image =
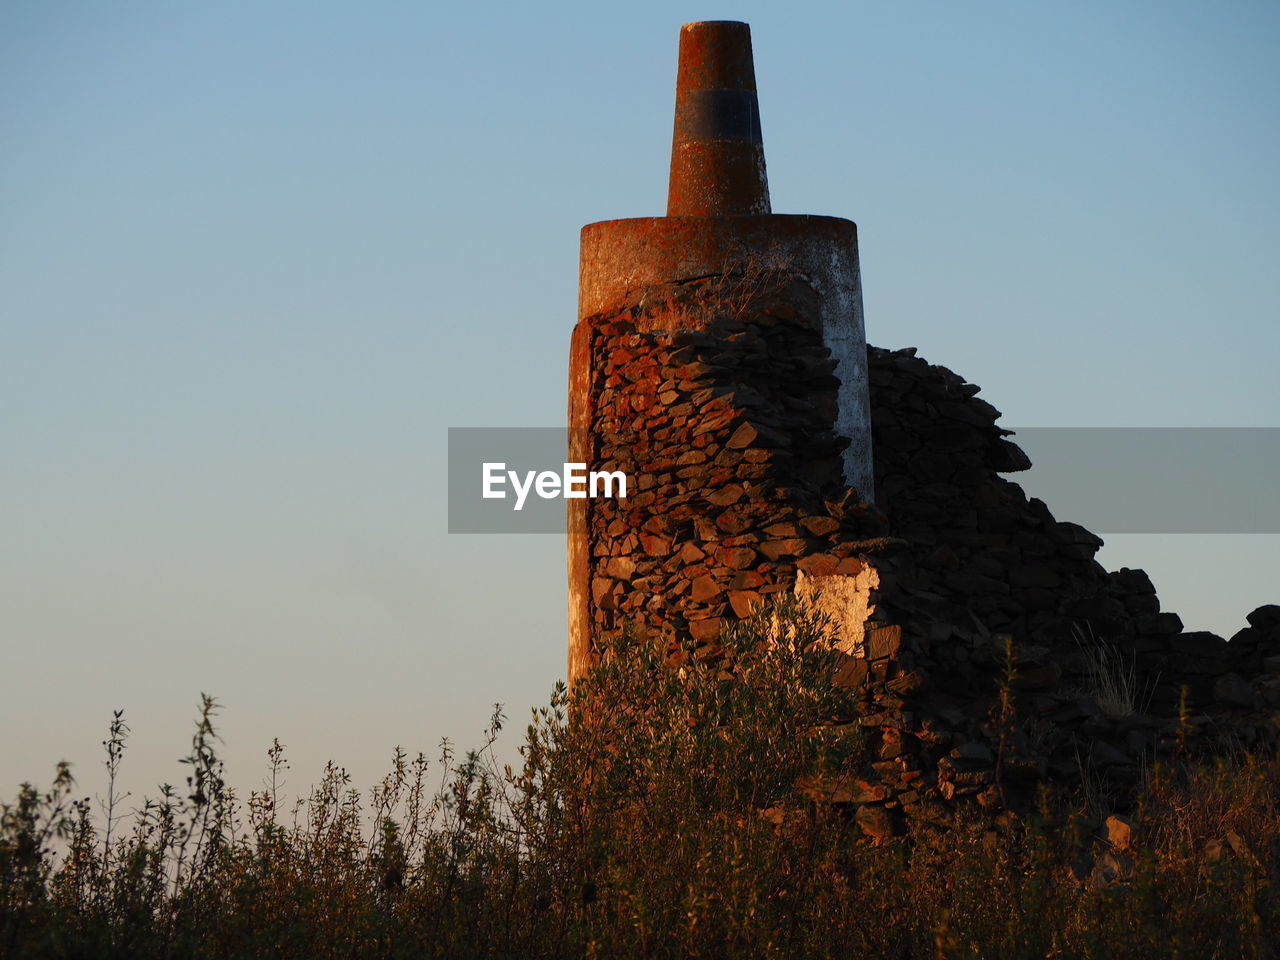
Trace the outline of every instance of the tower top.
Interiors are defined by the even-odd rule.
[[[719,216],[765,214],[771,213],[749,26],[737,21],[704,21],[685,24],[680,31],[679,60],[667,216]]]

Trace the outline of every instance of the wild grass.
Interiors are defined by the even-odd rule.
[[[1280,767],[1272,757],[1238,756],[1207,766],[1157,767],[1138,806],[1135,843],[1113,850],[1075,799],[1044,796],[1037,811],[998,827],[974,814],[949,832],[919,832],[878,844],[862,839],[848,812],[812,802],[794,787],[803,776],[858,774],[867,761],[846,694],[831,683],[832,659],[815,624],[795,612],[781,643],[762,643],[758,629],[742,629],[725,638],[729,660],[673,670],[642,644],[620,642],[571,693],[561,685],[531,717],[516,770],[496,761],[500,710],[476,751],[430,760],[397,750],[383,782],[361,792],[336,765],[304,796],[287,804],[277,789],[286,759],[278,742],[270,747],[268,785],[242,798],[229,786],[216,751],[216,703],[203,697],[186,762],[189,778],[126,811],[113,786],[129,734],[122,715],[115,716],[106,744],[109,785],[100,805],[81,798],[64,766],[46,791],[24,786],[0,821],[0,955],[7,957],[459,957],[1185,957],[1268,957],[1274,954]]]
[[[704,328],[710,320],[718,318],[736,327],[767,303],[783,294],[798,279],[794,267],[779,250],[752,251],[742,247],[727,254],[718,272],[680,282],[675,296],[665,302],[664,307],[677,327]]]
[[[1075,632],[1076,643],[1085,661],[1087,681],[1086,692],[1094,699],[1105,714],[1114,719],[1124,718],[1145,710],[1150,700],[1155,678],[1145,685],[1139,681],[1135,658],[1112,643],[1097,638],[1090,629],[1087,633],[1076,627]]]

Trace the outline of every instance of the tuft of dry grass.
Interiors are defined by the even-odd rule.
[[[1135,659],[1114,645],[1097,639],[1090,629],[1087,635],[1076,627],[1075,638],[1086,664],[1088,681],[1087,693],[1092,697],[1107,716],[1119,719],[1143,710],[1150,697],[1150,688],[1138,683]]]
[[[736,326],[765,304],[781,296],[797,280],[794,268],[779,251],[749,251],[744,247],[728,255],[716,273],[683,281],[678,286],[674,295],[663,302],[663,309],[674,318],[675,325],[683,327],[702,327],[712,320],[727,321],[730,326]]]

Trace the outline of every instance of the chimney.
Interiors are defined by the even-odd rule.
[[[745,22],[709,21],[686,24],[681,29],[667,216],[727,216],[771,213],[749,27]]]

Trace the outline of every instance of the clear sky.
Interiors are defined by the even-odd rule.
[[[233,783],[258,785],[272,736],[288,744],[294,789],[309,785],[332,756],[363,786],[381,775],[394,744],[430,750],[443,735],[473,745],[494,701],[505,703],[517,729],[565,670],[563,538],[446,535],[444,453],[448,426],[553,426],[564,422],[568,338],[575,316],[578,227],[593,220],[663,213],[679,24],[701,18],[751,22],[774,210],[846,216],[859,222],[868,340],[886,347],[913,346],[979,384],[1012,426],[1277,426],[1280,279],[1280,7],[1272,2],[895,3],[536,3],[502,9],[462,3],[89,3],[10,0],[0,11],[0,797],[70,759],[86,793],[101,791],[100,746],[112,708],[123,707],[136,732],[125,779],[135,792],[177,778],[200,691],[220,697]],[[1103,563],[1146,567],[1188,626],[1232,634],[1255,605],[1280,599],[1280,536],[1108,537]]]

